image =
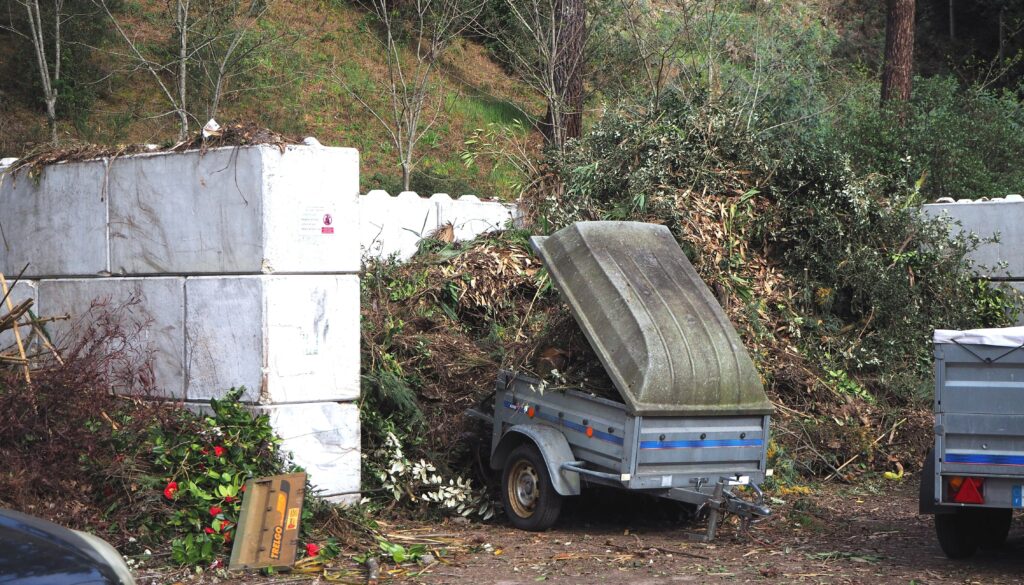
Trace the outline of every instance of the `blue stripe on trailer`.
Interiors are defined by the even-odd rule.
[[[1024,456],[1004,455],[966,454],[949,453],[947,452],[944,459],[945,463],[959,463],[964,464],[987,465],[1024,466]]]
[[[689,440],[667,441],[640,441],[640,449],[671,449],[694,448],[733,447],[754,447],[763,445],[763,439],[731,439],[727,440]]]

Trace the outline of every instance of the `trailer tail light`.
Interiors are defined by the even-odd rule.
[[[594,434],[594,431],[592,427],[587,427],[585,431],[585,433],[588,438],[592,438]]]
[[[949,479],[948,482],[949,490],[952,495],[952,499],[954,503],[969,504],[984,504],[983,488],[984,480],[980,478],[955,476]]]
[[[529,418],[533,418],[535,416],[536,412],[536,411],[535,407],[531,406],[529,408],[528,406],[526,413]]]

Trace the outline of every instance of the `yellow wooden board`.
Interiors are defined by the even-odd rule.
[[[290,567],[294,564],[299,541],[299,533],[306,480],[305,472],[254,479],[247,482],[229,567],[230,570],[253,569],[271,567],[279,569]]]

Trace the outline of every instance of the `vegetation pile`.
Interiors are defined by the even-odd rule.
[[[950,235],[949,225],[920,215],[921,185],[898,173],[856,174],[843,147],[826,136],[773,133],[749,124],[749,113],[723,100],[709,102],[669,93],[656,110],[623,109],[610,112],[564,155],[548,161],[560,181],[559,189],[535,190],[529,200],[536,233],[549,233],[574,221],[610,219],[653,222],[668,226],[741,335],[778,410],[772,454],[775,466],[811,477],[837,476],[847,480],[862,472],[917,468],[930,439],[931,330],[1009,325],[1020,307],[1013,293],[977,279],[967,254],[979,244],[978,238]],[[364,283],[364,437],[367,445],[380,444],[381,429],[396,432],[412,452],[462,475],[486,457],[490,431],[463,417],[464,409],[489,398],[499,368],[535,374],[556,388],[595,379],[595,391],[605,382],[592,372],[597,362],[527,243],[528,230],[508,230],[461,245],[429,240],[409,263],[382,262],[369,266]]]
[[[199,414],[174,403],[153,399],[152,357],[139,344],[144,327],[133,318],[136,301],[119,306],[96,304],[88,313],[79,316],[54,353],[44,352],[34,360],[30,384],[21,368],[0,369],[0,457],[5,463],[0,476],[0,507],[15,509],[47,518],[63,525],[93,531],[129,555],[134,564],[145,563],[156,550],[177,565],[208,565],[229,555],[247,479],[279,473],[289,468],[266,416],[253,416],[239,400],[242,389],[230,390],[223,400],[212,400],[207,414]]]

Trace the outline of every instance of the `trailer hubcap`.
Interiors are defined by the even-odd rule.
[[[507,487],[508,493],[508,499],[514,513],[519,517],[526,518],[533,515],[540,495],[539,490],[539,480],[536,470],[529,462],[522,460],[516,462],[511,471]]]

